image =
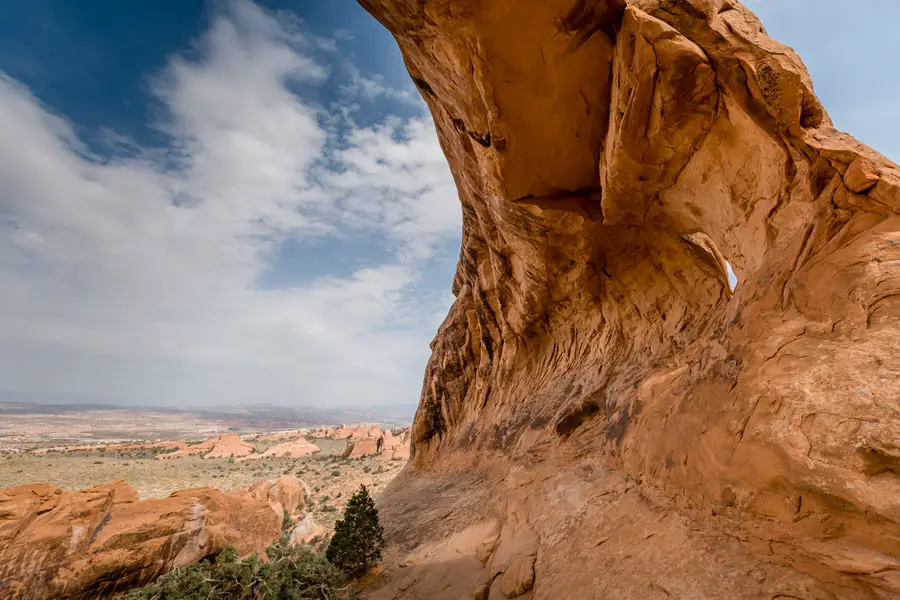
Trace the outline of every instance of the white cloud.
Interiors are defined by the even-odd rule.
[[[420,97],[414,91],[411,84],[408,89],[397,89],[386,85],[382,76],[378,74],[368,77],[362,74],[354,64],[346,63],[344,67],[349,76],[349,80],[342,88],[344,93],[351,97],[360,97],[371,100],[383,97],[402,102],[414,106],[424,108],[425,104]]]
[[[129,152],[108,159],[93,156],[65,120],[49,112],[25,88],[9,78],[0,79],[0,317],[0,387],[16,391],[80,393],[142,403],[241,403],[264,402],[328,404],[415,403],[436,313],[446,310],[446,296],[421,292],[417,282],[434,250],[459,235],[460,217],[456,193],[430,121],[423,117],[362,128],[324,113],[292,90],[323,82],[329,70],[312,56],[326,43],[301,34],[291,19],[275,18],[247,1],[228,3],[199,43],[196,59],[175,57],[152,86],[168,115],[159,125],[171,138],[168,149],[144,149],[110,131],[104,138]],[[347,235],[354,230],[375,233],[389,251],[387,262],[344,278],[326,277],[278,290],[258,285],[283,240]]]

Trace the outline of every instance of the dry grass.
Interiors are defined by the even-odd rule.
[[[269,479],[288,474],[305,481],[311,493],[310,507],[319,523],[330,527],[343,509],[345,503],[360,484],[365,484],[376,497],[401,469],[404,463],[371,456],[353,460],[339,457],[346,443],[341,440],[315,439],[315,443],[322,449],[321,453],[296,459],[270,458],[239,463],[227,458],[208,459],[192,456],[166,460],[155,459],[151,452],[85,452],[71,453],[51,452],[41,455],[26,452],[0,454],[0,489],[35,482],[47,482],[67,490],[81,490],[115,480],[124,480],[136,489],[142,498],[164,497],[180,489],[209,486],[225,490],[246,487],[260,479]]]

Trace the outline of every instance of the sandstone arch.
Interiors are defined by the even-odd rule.
[[[450,539],[481,523],[497,522],[500,532],[486,558],[455,566],[494,599],[504,573],[525,573],[506,587],[541,599],[565,584],[574,596],[595,589],[578,565],[602,564],[612,551],[574,541],[628,504],[627,493],[639,493],[649,504],[644,518],[701,519],[701,529],[742,542],[731,554],[711,541],[702,556],[725,556],[764,574],[762,583],[741,579],[732,591],[713,584],[698,597],[763,597],[787,586],[804,597],[892,597],[900,592],[900,404],[896,396],[900,303],[900,171],[887,159],[833,128],[798,55],[769,38],[754,15],[734,0],[553,0],[543,1],[360,0],[395,35],[414,81],[429,105],[459,190],[464,215],[463,246],[453,286],[456,301],[435,339],[413,432],[413,462],[386,494],[385,513],[404,519],[404,531],[389,532],[399,553],[421,545],[437,528]],[[414,496],[453,487],[483,497],[480,503],[450,493],[439,511]],[[639,569],[620,579],[622,593],[646,598]],[[441,579],[440,566],[416,580],[423,591]],[[727,284],[726,259],[742,283],[733,294]],[[619,507],[584,507],[612,495]],[[509,545],[520,549],[513,559],[497,559]],[[554,532],[571,531],[568,551]],[[582,500],[558,500],[559,488]],[[667,534],[696,526],[680,521]]]

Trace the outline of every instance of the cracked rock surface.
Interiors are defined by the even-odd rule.
[[[769,37],[756,17],[735,0],[360,0],[395,36],[414,81],[428,104],[456,181],[463,210],[463,243],[453,287],[455,303],[435,338],[413,431],[413,460],[381,499],[390,547],[384,573],[367,589],[370,598],[894,598],[900,596],[900,352],[900,171],[892,162],[832,127],[799,56]],[[741,281],[733,292],[728,286],[728,263]]]

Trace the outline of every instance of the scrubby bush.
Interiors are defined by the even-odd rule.
[[[120,596],[120,600],[341,600],[352,598],[352,591],[339,589],[345,580],[340,570],[307,548],[291,547],[282,540],[267,550],[268,562],[255,555],[241,561],[234,549],[223,551],[212,561],[204,561],[168,573],[149,586]]]
[[[287,538],[285,536],[290,536],[291,531],[293,528],[293,520],[291,514],[286,510],[283,511],[282,528],[282,542],[286,542]]]
[[[352,496],[347,505],[343,517],[335,523],[334,533],[326,552],[327,559],[350,576],[356,577],[364,575],[380,561],[384,545],[383,531],[374,502],[366,487],[362,485],[357,493]]]

